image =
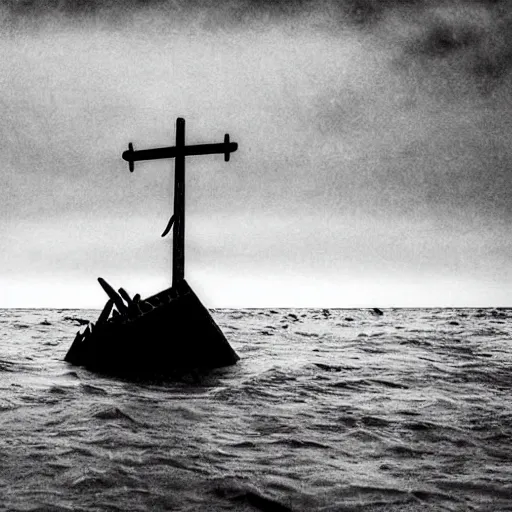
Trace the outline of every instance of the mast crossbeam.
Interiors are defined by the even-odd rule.
[[[133,150],[133,148],[122,153],[122,158],[130,163],[138,161],[175,158],[178,156],[191,156],[211,154],[225,154],[225,161],[229,161],[229,157],[230,153],[236,151],[238,147],[237,143],[229,141],[229,135],[225,135],[225,143],[202,144],[192,145],[181,148],[177,148],[176,146],[141,150]]]

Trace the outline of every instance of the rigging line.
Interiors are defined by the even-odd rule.
[[[163,233],[162,233],[161,237],[165,237],[169,232],[174,222],[174,215],[172,215]]]

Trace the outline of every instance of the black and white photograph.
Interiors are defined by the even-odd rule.
[[[234,511],[249,512],[512,512],[512,2],[503,0],[4,0],[0,5],[0,149],[0,512]]]

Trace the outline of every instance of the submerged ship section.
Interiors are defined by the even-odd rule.
[[[176,125],[176,145],[172,147],[134,151],[132,143],[122,156],[129,164],[130,171],[134,170],[134,161],[168,158],[175,158],[174,212],[162,236],[165,236],[173,227],[173,254],[172,287],[142,300],[138,294],[132,298],[122,287],[117,291],[102,278],[97,279],[109,298],[97,320],[78,332],[64,359],[70,363],[84,366],[92,370],[137,376],[157,375],[164,376],[191,370],[206,370],[235,364],[239,358],[210,314],[185,279],[184,231],[185,227],[185,156],[221,153],[228,162],[230,153],[236,151],[238,144],[229,141],[229,135],[225,135],[223,143],[185,146],[185,120],[178,117]]]

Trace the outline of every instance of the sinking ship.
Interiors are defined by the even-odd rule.
[[[98,278],[99,283],[109,298],[96,322],[91,322],[78,332],[65,357],[66,361],[75,365],[80,365],[94,371],[136,376],[156,375],[160,376],[173,375],[177,372],[202,371],[236,364],[239,358],[206,307],[201,302],[185,279],[185,157],[191,155],[224,154],[225,161],[229,161],[230,154],[238,149],[237,143],[231,142],[226,133],[223,143],[190,145],[185,145],[185,120],[178,117],[176,124],[176,146],[135,151],[131,143],[121,157],[129,163],[129,169],[133,173],[135,161],[173,158],[175,164],[174,213],[161,236],[167,235],[173,228],[172,269],[172,286],[152,296],[143,299],[137,294],[132,297],[121,287],[117,292],[104,278]]]

